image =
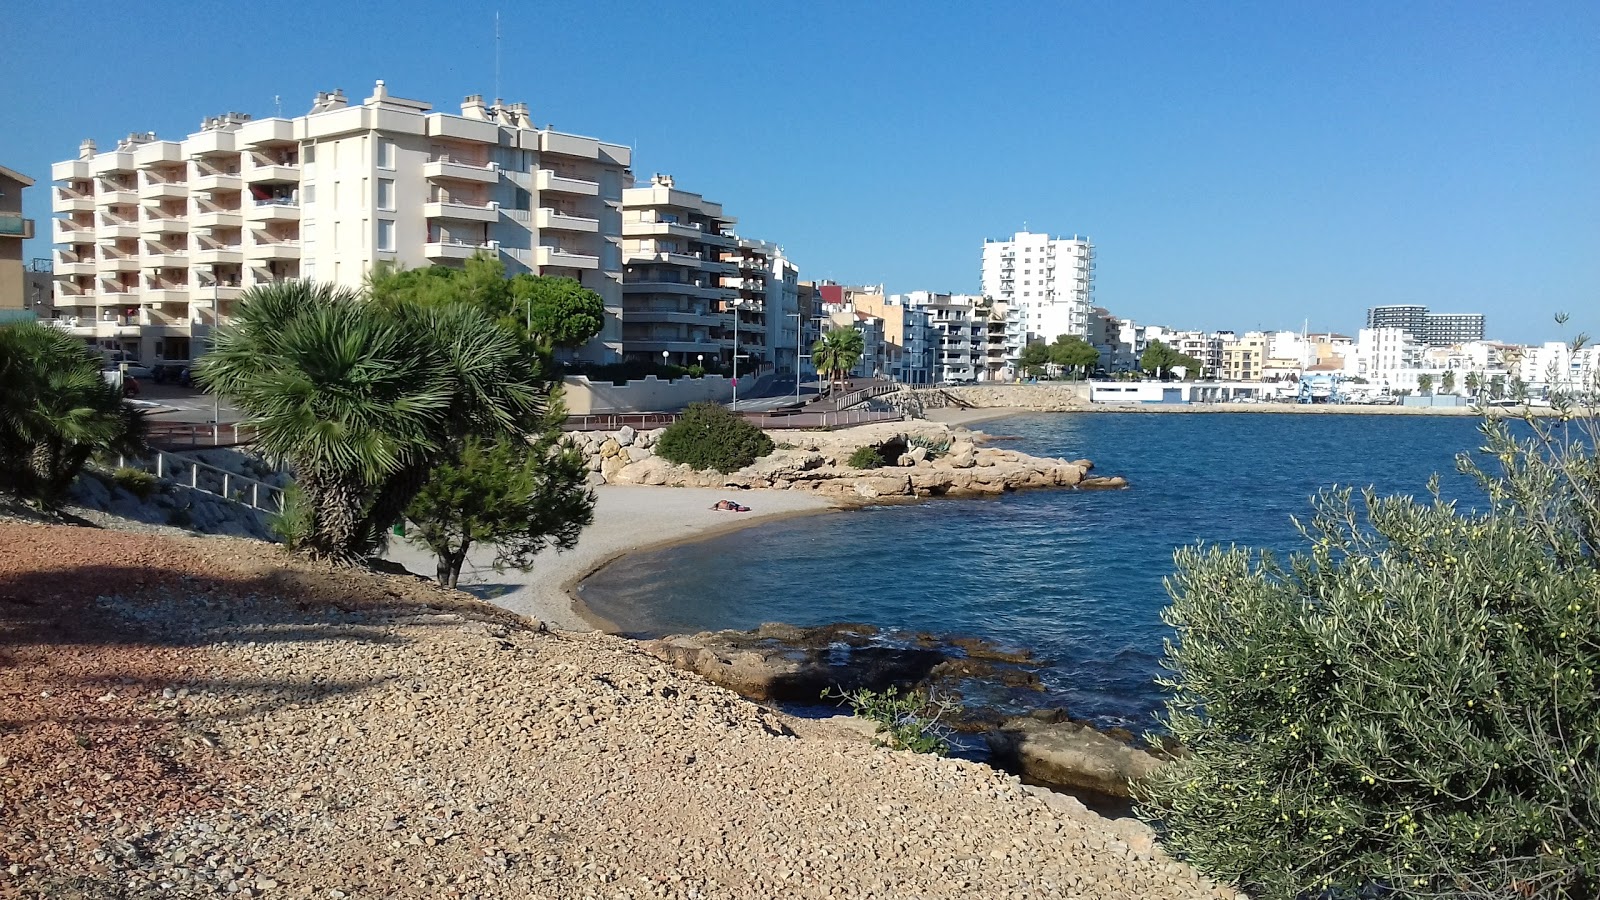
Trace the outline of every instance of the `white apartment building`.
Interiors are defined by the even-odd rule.
[[[308,115],[259,119],[236,113],[206,118],[200,130],[181,141],[158,140],[153,133],[131,135],[107,151],[85,140],[78,158],[53,165],[56,259],[56,324],[103,347],[148,362],[188,360],[204,352],[215,324],[226,321],[240,295],[252,286],[301,277],[356,287],[377,266],[459,265],[479,251],[501,260],[509,271],[573,277],[602,296],[608,313],[602,332],[582,355],[604,361],[621,352],[621,203],[631,161],[629,148],[534,126],[526,104],[488,104],[478,95],[466,97],[458,114],[436,112],[425,102],[394,97],[379,80],[371,96],[352,106],[341,91],[318,94]]]
[[[1408,331],[1401,327],[1361,328],[1352,351],[1345,358],[1345,377],[1361,378],[1380,389],[1389,391],[1416,390],[1417,374],[1421,369],[1423,357],[1423,345],[1414,339]]]
[[[768,245],[771,266],[766,278],[767,290],[764,306],[766,314],[767,356],[777,373],[784,375],[799,374],[802,359],[808,356],[810,349],[802,344],[805,333],[799,297],[799,267],[787,258],[780,247]]]
[[[685,367],[715,360],[719,366],[729,364],[733,350],[731,310],[742,296],[741,283],[755,279],[743,277],[740,263],[724,256],[734,257],[740,240],[731,232],[737,220],[724,214],[721,205],[690,192],[677,189],[672,176],[656,174],[648,185],[622,191],[624,286],[623,354],[631,359],[658,361],[663,358]]]
[[[1559,390],[1564,391],[1591,391],[1597,388],[1596,378],[1600,376],[1600,345],[1587,345],[1574,354],[1570,345],[1564,342],[1547,342],[1541,345],[1522,348],[1513,373],[1535,391]]]
[[[981,293],[1006,306],[1008,313],[1006,353],[1014,363],[1028,343],[1038,340],[1050,342],[1063,334],[1087,337],[1093,289],[1094,251],[1089,239],[1077,235],[1067,238],[1019,231],[1007,240],[986,240],[982,251]]]

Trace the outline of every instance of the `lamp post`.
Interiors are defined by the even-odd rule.
[[[739,302],[732,300],[733,314],[732,375],[732,400],[731,407],[732,411],[737,412],[737,402],[738,398],[737,391],[738,360],[739,356],[738,339],[739,313]]]

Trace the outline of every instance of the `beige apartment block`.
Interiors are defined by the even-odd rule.
[[[622,352],[627,358],[685,365],[725,365],[732,359],[732,309],[742,295],[737,237],[731,231],[737,220],[724,214],[722,206],[694,193],[677,189],[672,176],[656,174],[648,186],[625,189],[622,194],[622,258],[624,266]]]
[[[1264,378],[1270,337],[1260,332],[1249,332],[1239,339],[1225,342],[1222,347],[1222,366],[1221,379],[1228,381],[1260,381]]]
[[[34,237],[34,220],[23,217],[22,191],[34,184],[34,179],[0,165],[0,310],[20,310],[28,307],[26,285],[27,279],[23,262],[23,242]]]
[[[436,112],[425,102],[396,97],[378,80],[371,97],[352,105],[341,91],[319,93],[306,116],[257,119],[236,112],[204,119],[200,130],[181,141],[158,140],[153,133],[131,135],[104,152],[85,140],[76,159],[54,164],[56,324],[107,350],[121,350],[143,362],[187,361],[204,352],[216,324],[226,323],[241,295],[254,286],[301,278],[358,287],[376,267],[459,266],[479,252],[504,262],[507,271],[572,277],[601,295],[608,310],[602,333],[580,354],[598,361],[615,360],[622,350],[622,192],[631,181],[629,148],[535,126],[527,106],[467,96],[458,113]]]

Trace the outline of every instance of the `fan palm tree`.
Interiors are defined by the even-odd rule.
[[[814,344],[812,353],[813,363],[818,370],[829,372],[831,381],[840,381],[853,369],[864,353],[865,346],[863,334],[854,328],[832,328]]]
[[[409,302],[370,304],[355,290],[301,281],[261,286],[244,295],[232,325],[219,330],[214,348],[195,368],[200,382],[236,403],[257,429],[259,450],[290,463],[308,505],[306,533],[296,537],[301,549],[313,555],[351,563],[371,551],[426,481],[428,473],[466,433],[509,433],[538,416],[544,399],[538,374],[530,370],[517,337],[499,326],[483,310],[461,305],[427,306]]]
[[[134,453],[142,447],[144,416],[123,401],[121,390],[103,379],[99,357],[77,339],[52,328],[30,323],[0,327],[0,472],[0,488],[49,506],[58,503],[91,456],[97,453]]]

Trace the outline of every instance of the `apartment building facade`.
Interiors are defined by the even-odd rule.
[[[984,376],[988,325],[981,297],[924,291],[915,291],[897,296],[906,307],[926,315],[930,355],[929,378],[937,382],[962,382],[979,380]]]
[[[29,308],[27,271],[23,261],[23,242],[34,237],[35,222],[23,216],[22,194],[24,189],[34,185],[34,179],[0,165],[0,310],[19,312]]]
[[[580,354],[601,362],[617,358],[622,348],[621,192],[631,180],[629,148],[534,126],[527,106],[466,97],[458,114],[435,112],[427,102],[396,97],[378,80],[371,97],[352,105],[341,91],[319,93],[306,116],[257,119],[236,113],[206,118],[199,131],[178,142],[135,133],[104,152],[85,140],[77,159],[54,164],[56,324],[102,347],[145,362],[186,361],[204,352],[216,324],[227,321],[242,293],[253,286],[304,277],[357,288],[374,268],[460,265],[479,252],[501,261],[509,273],[528,272],[573,278],[602,296],[607,310],[603,330]]]
[[[986,240],[982,249],[981,292],[1006,307],[1009,319],[1006,343],[1007,360],[1014,364],[1027,344],[1039,340],[1050,342],[1064,334],[1088,338],[1093,295],[1094,247],[1085,236],[1060,237],[1023,231],[1015,233],[1010,239]]]
[[[1223,342],[1222,350],[1222,369],[1220,377],[1228,381],[1259,381],[1263,379],[1270,342],[1269,336],[1261,332],[1248,332],[1241,337]]]
[[[716,364],[716,369],[732,361],[731,309],[741,296],[739,262],[722,258],[736,249],[739,241],[732,230],[737,220],[724,214],[721,204],[678,188],[670,175],[656,174],[647,185],[622,191],[624,284],[622,351],[626,358],[642,361],[667,361],[682,366]]]
[[[1428,307],[1419,305],[1388,305],[1369,308],[1367,312],[1367,329],[1397,328],[1405,332],[1415,341],[1433,346],[1443,346],[1483,340],[1487,321],[1484,315],[1475,313],[1432,313]]]

